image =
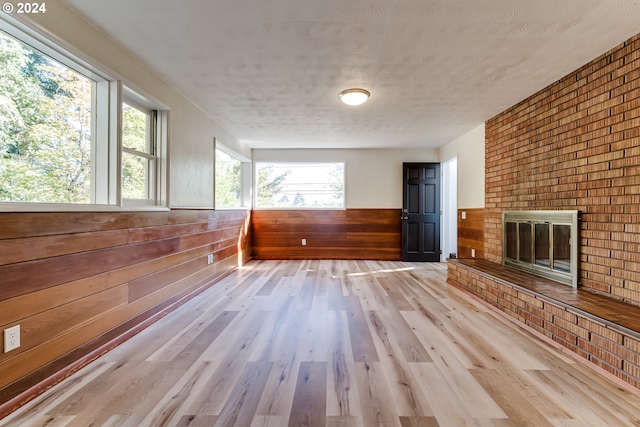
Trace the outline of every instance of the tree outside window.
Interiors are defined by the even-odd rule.
[[[315,162],[293,163],[260,162],[256,164],[256,208],[344,208],[344,163],[319,163]]]
[[[215,154],[215,204],[216,208],[235,208],[242,207],[243,185],[243,162],[236,158],[217,148]]]
[[[0,30],[0,202],[81,203],[91,203],[92,100],[92,89],[95,82],[33,49]]]
[[[123,103],[122,112],[122,144],[123,148],[122,165],[122,197],[126,199],[151,199],[153,191],[155,157],[152,130],[152,120],[154,112],[144,108],[134,106],[130,103]]]

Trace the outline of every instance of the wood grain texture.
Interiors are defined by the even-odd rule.
[[[467,258],[472,258],[472,249],[475,250],[475,258],[484,258],[484,222],[485,208],[473,208],[471,209],[458,209],[458,250],[457,257],[462,259]],[[462,218],[462,212],[465,212],[465,219]]]
[[[349,209],[345,210],[258,210],[252,212],[252,238],[254,259],[366,259],[399,260],[401,256],[401,222],[399,209]],[[301,245],[301,239],[306,239],[306,246]]]
[[[326,425],[326,404],[327,364],[324,362],[302,362],[300,366],[291,412],[288,425],[291,427],[321,427]]]
[[[75,364],[119,336],[172,307],[248,260],[250,256],[249,211],[203,211],[177,210],[168,212],[86,213],[0,213],[0,329],[21,324],[21,347],[8,353],[0,352],[0,405],[13,399],[35,384]],[[213,254],[213,264],[207,264],[208,254]]]
[[[475,259],[449,260],[448,282],[473,294],[530,328],[633,386],[640,388],[640,371],[638,365],[640,346],[640,307],[614,299],[607,295],[596,294],[582,287],[575,289],[563,284],[487,260]]]
[[[394,426],[399,427],[548,425],[553,426],[628,426],[640,423],[640,390],[633,393],[528,333],[471,296],[445,283],[446,265],[377,261],[309,260],[301,261],[250,261],[160,320],[0,421],[0,427],[29,425],[218,426]],[[379,361],[370,361],[373,350],[353,339],[354,334],[369,337]],[[352,343],[365,350],[353,351]],[[394,286],[394,297],[386,294]]]

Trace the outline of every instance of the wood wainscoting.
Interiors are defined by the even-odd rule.
[[[9,402],[26,398],[25,391],[60,373],[92,353],[103,351],[115,340],[146,322],[151,322],[250,259],[250,211],[173,210],[164,212],[90,213],[0,213],[0,331],[18,324],[21,329],[21,346],[17,349],[0,355],[0,409]]]
[[[256,210],[252,212],[252,239],[253,247],[252,254],[254,259],[358,259],[401,260],[401,209],[347,209],[345,210]],[[302,239],[306,239],[306,246],[302,246]]]
[[[484,228],[485,208],[458,209],[458,258],[484,258]],[[475,251],[473,255],[472,254],[472,249]],[[464,212],[464,220],[462,217]]]

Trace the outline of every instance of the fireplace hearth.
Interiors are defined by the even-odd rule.
[[[579,212],[574,210],[550,211],[536,210],[532,211],[505,211],[502,215],[503,237],[503,264],[566,284],[576,288],[578,284],[578,254]]]

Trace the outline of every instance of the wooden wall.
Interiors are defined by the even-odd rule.
[[[458,209],[458,258],[472,258],[472,249],[475,249],[475,258],[484,258],[484,208],[475,208],[471,209]],[[464,219],[461,217],[463,212],[466,214]]]
[[[0,406],[26,390],[125,332],[205,288],[216,279],[250,258],[249,211],[174,210],[169,212],[117,213],[0,213],[0,330],[19,324],[21,328],[21,348],[0,354]],[[212,253],[215,261],[209,265],[206,258]]]
[[[366,259],[401,260],[401,209],[348,209],[346,210],[257,210],[252,212],[252,254],[254,259]],[[301,239],[306,239],[307,245],[301,246]]]

